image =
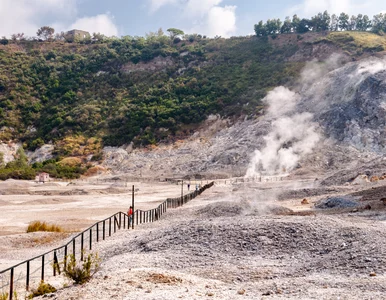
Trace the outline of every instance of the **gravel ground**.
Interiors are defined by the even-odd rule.
[[[325,210],[305,216],[293,215],[289,209],[278,209],[279,205],[292,206],[284,201],[264,203],[254,197],[240,197],[260,187],[244,189],[217,185],[183,207],[169,211],[161,221],[140,226],[134,231],[122,231],[105,241],[98,244],[97,250],[103,259],[101,269],[91,281],[82,286],[70,285],[49,296],[52,299],[277,299],[386,299],[386,250],[384,246],[386,241],[386,230],[384,220],[370,217],[384,215],[384,211],[373,211],[323,214]],[[310,198],[310,207],[317,200]],[[290,200],[298,203],[301,199]]]

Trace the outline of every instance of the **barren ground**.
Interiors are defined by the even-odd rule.
[[[72,285],[64,289],[64,283],[58,279],[54,284],[61,289],[52,295],[52,299],[262,299],[386,299],[386,248],[385,208],[380,200],[384,192],[383,182],[329,187],[321,187],[313,178],[300,180],[289,180],[267,183],[231,183],[217,180],[215,186],[181,208],[169,210],[160,222],[140,225],[133,231],[119,231],[105,241],[98,243],[96,249],[103,260],[101,269],[90,282],[82,286]],[[68,230],[80,230],[119,211],[125,211],[131,200],[131,182],[127,188],[108,185],[86,185],[80,182],[70,186],[54,185],[37,187],[32,184],[26,189],[26,183],[11,182],[12,186],[2,186],[0,225],[2,235],[0,241],[1,269],[51,248],[57,243],[62,244],[61,236],[47,244],[41,243],[46,233],[23,234],[28,223],[33,220],[42,220],[62,225]],[[134,183],[138,187],[137,208],[144,209],[154,207],[166,198],[178,196],[182,190],[180,186],[163,183]],[[346,195],[352,192],[360,204],[357,208],[315,209],[313,204],[328,196]],[[22,195],[5,195],[18,184]],[[300,204],[305,197],[309,204]]]

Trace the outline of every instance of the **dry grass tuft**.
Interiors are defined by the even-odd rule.
[[[58,164],[62,166],[67,166],[71,167],[80,166],[82,164],[82,160],[80,158],[76,157],[69,157],[62,159]]]
[[[89,168],[84,175],[84,176],[89,177],[87,176],[92,176],[106,173],[107,171],[106,169],[100,166],[95,166],[90,168]]]
[[[154,274],[150,274],[150,275],[147,279],[147,281],[154,283],[158,283],[173,284],[181,283],[182,281],[183,280],[174,276],[167,275],[156,273],[152,273]]]
[[[51,225],[46,223],[46,222],[35,221],[30,223],[27,229],[27,233],[40,231],[57,232],[63,232],[64,230],[60,226],[51,224]]]

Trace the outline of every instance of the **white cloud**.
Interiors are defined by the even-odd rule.
[[[41,19],[46,15],[57,17],[63,20],[68,19],[71,15],[76,14],[76,6],[74,0],[37,0],[33,1],[17,0],[0,0],[0,35],[10,36],[15,33],[24,33],[28,36],[35,36],[38,28],[45,25],[50,25],[48,24],[41,24]]]
[[[332,0],[327,0],[323,1],[317,0],[304,0],[301,4],[294,6],[287,11],[288,15],[297,14],[301,17],[305,17],[308,18],[318,13],[327,10],[331,14],[335,14],[339,15],[340,13],[344,12],[350,15],[365,14],[372,18],[373,15],[377,14],[381,11],[386,9],[386,5],[384,0],[338,0],[340,1]]]
[[[236,32],[236,6],[227,6],[223,7],[215,6],[211,8],[207,12],[202,18],[198,19],[194,19],[193,23],[197,23],[185,32],[203,34],[211,37],[215,36],[228,37],[232,35]]]
[[[181,17],[186,25],[184,27],[186,33],[197,33],[212,36],[217,36],[228,37],[235,33],[237,28],[236,23],[236,6],[219,6],[224,0],[150,0],[150,12],[153,13],[162,7],[162,6],[171,5],[175,6],[181,9]]]
[[[186,3],[185,10],[184,8],[185,15],[196,16],[203,16],[207,14],[211,9],[219,5],[222,1],[223,0],[188,0]]]
[[[314,15],[320,12],[322,12],[326,10],[332,13],[336,13],[346,12],[348,13],[350,9],[350,0],[338,0],[340,1],[332,0],[319,1],[311,0],[305,0],[303,6],[303,10],[305,15],[308,16]]]
[[[77,20],[72,24],[68,28],[68,30],[74,29],[83,30],[87,31],[91,33],[101,33],[107,36],[118,36],[118,30],[116,26],[113,21],[113,17],[109,14],[101,14],[96,16],[90,17],[84,17]]]
[[[151,13],[153,13],[160,9],[163,6],[170,4],[175,4],[179,1],[175,0],[150,0],[150,9]]]
[[[207,25],[206,27],[207,31],[207,35],[211,36],[218,35],[224,37],[228,37],[235,33],[236,29],[236,6],[227,6],[223,7],[215,6],[209,10],[207,17]]]
[[[100,32],[106,35],[117,35],[118,31],[113,21],[113,17],[108,14],[103,14],[92,17],[77,18],[77,0],[0,0],[0,36],[5,36],[9,37],[15,33],[23,33],[29,37],[36,36],[36,33],[39,28],[46,25],[51,26],[58,32],[68,29],[83,29],[92,32]],[[75,27],[80,25],[82,28]],[[52,20],[56,20],[54,24]]]

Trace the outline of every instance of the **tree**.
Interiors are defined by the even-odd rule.
[[[265,24],[263,24],[263,21],[258,22],[260,23],[254,25],[254,29],[256,36],[260,37],[265,36],[267,36],[267,30]]]
[[[185,34],[184,33],[182,30],[174,28],[170,28],[166,30],[169,32],[171,40],[173,41],[176,38]]]
[[[380,13],[378,14],[373,16],[372,27],[372,31],[376,33],[386,32],[386,14]]]
[[[303,18],[304,19],[301,19],[298,25],[297,30],[298,33],[305,33],[312,30],[312,24],[311,20]]]
[[[331,20],[331,18],[327,11],[327,10],[323,12],[322,19],[322,23],[321,28],[323,31],[327,31],[329,29],[329,25]]]
[[[5,45],[7,45],[9,43],[8,39],[4,36],[0,39],[0,44]]]
[[[62,30],[62,32],[58,33],[55,34],[55,38],[53,38],[57,41],[65,41],[65,34]]]
[[[349,21],[349,25],[348,30],[354,31],[357,30],[357,17],[353,15],[352,15]]]
[[[292,27],[294,32],[298,32],[298,27],[300,23],[300,21],[301,21],[299,17],[295,14],[292,19]]]
[[[322,15],[322,13],[318,13],[316,16],[312,17],[311,21],[312,23],[313,31],[325,31],[329,29],[330,20],[331,20],[330,16],[326,10]]]
[[[345,13],[342,12],[339,16],[338,21],[338,23],[340,30],[344,31],[349,29],[349,15]]]
[[[26,38],[24,34],[25,33],[16,33],[18,34],[13,34],[12,33],[11,38],[14,42],[17,41],[25,40]]]
[[[103,42],[106,38],[106,36],[100,33],[96,33],[94,32],[93,34],[92,41],[97,42]]]
[[[364,15],[363,18],[362,23],[363,21],[363,26],[362,24],[363,31],[367,31],[368,30],[372,27],[372,23],[367,15]]]
[[[283,25],[280,30],[281,33],[291,33],[292,31],[292,24],[291,19],[287,16],[284,21]]]
[[[338,16],[334,14],[331,16],[330,25],[330,30],[333,31],[338,31],[339,27],[338,23],[339,19],[338,21]]]
[[[279,33],[281,28],[282,22],[281,23],[280,19],[274,19],[270,20],[271,19],[267,20],[266,25],[267,34],[270,35],[275,35]]]
[[[48,26],[44,26],[40,28],[39,28],[37,32],[37,36],[40,38],[42,38],[47,41],[52,40],[55,32],[54,28]]]

